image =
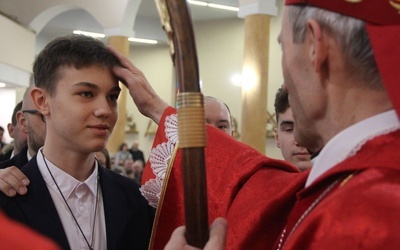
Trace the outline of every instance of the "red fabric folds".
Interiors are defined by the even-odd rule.
[[[207,126],[208,144],[206,150],[206,163],[209,218],[210,222],[220,216],[227,218],[228,226],[226,249],[273,249],[287,223],[292,227],[304,211],[333,183],[333,187],[306,216],[284,242],[283,249],[400,249],[400,238],[397,231],[400,226],[399,216],[400,198],[400,161],[397,151],[400,146],[400,132],[396,131],[370,140],[353,156],[332,168],[304,190],[304,185],[309,172],[300,173],[296,168],[282,161],[268,158],[255,150],[237,141],[216,129]],[[163,249],[175,228],[184,224],[184,213],[181,171],[181,156],[178,150],[168,179],[164,179],[165,196],[161,196],[157,211],[157,215],[152,238],[152,249]],[[163,143],[164,122],[161,121],[155,143]],[[171,107],[163,119],[174,112]],[[297,204],[307,200],[305,205]],[[152,170],[149,166],[146,171]]]

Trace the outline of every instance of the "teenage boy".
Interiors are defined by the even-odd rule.
[[[117,120],[117,101],[120,91],[118,80],[114,75],[112,69],[120,63],[105,47],[100,41],[84,36],[73,35],[55,39],[46,46],[36,59],[33,69],[36,87],[33,87],[30,94],[37,109],[44,118],[46,125],[46,137],[44,145],[30,162],[21,169],[30,181],[29,191],[27,195],[10,198],[0,193],[0,205],[6,214],[56,241],[64,249],[147,249],[153,221],[153,211],[139,192],[139,186],[132,180],[100,167],[94,153],[104,148]]]

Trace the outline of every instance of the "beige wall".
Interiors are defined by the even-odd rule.
[[[0,15],[0,29],[2,33],[0,41],[0,82],[5,82],[16,86],[25,87],[29,86],[31,71],[32,73],[32,65],[35,53],[35,42],[36,36],[33,32],[22,27],[4,16]]]
[[[282,54],[280,46],[277,41],[280,32],[281,26],[283,3],[285,2],[282,0],[277,0],[278,8],[278,16],[271,18],[270,23],[270,37],[269,54],[270,52],[269,61],[269,72],[270,74],[268,80],[268,92],[267,109],[271,115],[274,113],[274,101],[276,92],[283,82],[283,78],[281,64],[281,54]],[[275,158],[283,159],[280,150],[276,147],[275,142],[273,138],[268,138],[266,143],[266,155]]]
[[[25,71],[32,72],[32,64],[34,59],[35,51],[35,41],[36,37],[35,33],[24,28],[5,17],[0,14],[0,29],[2,33],[0,41],[0,61],[5,62],[10,65]]]
[[[36,36],[33,32],[22,27],[4,16],[0,15],[0,29],[2,33],[0,41],[0,82],[4,82],[15,85],[16,89],[8,89],[0,90],[0,124],[5,130],[5,141],[10,143],[11,139],[8,134],[7,125],[11,120],[11,116],[16,103],[21,100],[26,87],[29,86],[30,79],[35,52],[35,42]]]
[[[233,19],[214,22],[205,22],[195,26],[196,34],[196,39],[199,63],[200,75],[202,83],[202,90],[203,94],[213,96],[222,100],[230,107],[232,115],[237,119],[240,125],[241,111],[241,87],[233,85],[231,78],[236,74],[241,74],[242,68],[244,38],[243,19]]]
[[[169,53],[169,49],[167,45],[160,46],[149,46],[131,47],[130,54],[131,60],[138,68],[142,70],[153,87],[156,92],[170,105],[174,105],[174,78],[172,61]],[[126,141],[130,147],[134,141],[137,140],[140,142],[140,147],[144,152],[146,159],[148,158],[154,137],[154,135],[144,136],[151,120],[142,116],[129,96],[127,99],[127,115],[132,115],[137,128],[138,134],[126,133]]]

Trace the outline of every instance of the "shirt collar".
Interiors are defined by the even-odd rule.
[[[27,150],[27,160],[30,161],[31,160],[33,156],[32,157],[29,153],[29,150]]]
[[[373,138],[399,129],[400,125],[399,119],[394,110],[391,110],[374,116],[357,123],[347,128],[336,135],[327,143],[318,155],[312,160],[313,166],[311,170],[306,183],[306,188],[310,185],[319,177],[336,165],[351,156],[357,153],[362,146],[369,140]]]
[[[83,182],[76,179],[56,166],[47,159],[46,160],[47,165],[51,172],[50,174],[49,170],[48,170],[44,161],[45,157],[44,158],[42,151],[42,147],[37,154],[37,161],[39,169],[46,183],[53,189],[58,193],[58,189],[53,180],[52,174],[58,185],[63,195],[67,199],[74,192],[75,188],[79,185],[85,184],[89,189],[93,195],[96,195],[98,182],[97,183],[98,169],[98,165],[96,160],[95,162],[95,166],[94,170],[90,176]]]

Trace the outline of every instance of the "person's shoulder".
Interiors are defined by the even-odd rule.
[[[21,169],[28,161],[26,153],[26,151],[21,151],[20,153],[11,158],[7,160],[3,161],[0,162],[0,169],[3,169],[11,166],[15,166]]]
[[[4,161],[0,161],[0,169],[4,169],[11,166],[15,165],[14,163],[13,165],[14,161],[12,157],[11,159],[5,160]]]
[[[11,150],[13,149],[9,150],[5,153],[3,153],[0,157],[0,162],[9,160],[10,158],[11,160],[11,155],[13,150]]]
[[[18,208],[16,202],[16,198],[14,197],[10,197],[5,194],[2,192],[0,192],[0,206],[2,211],[8,214],[10,211],[14,211],[18,210]]]
[[[4,154],[2,152],[1,154],[1,150],[0,151],[0,162],[7,160]],[[0,150],[1,148],[0,146]]]

